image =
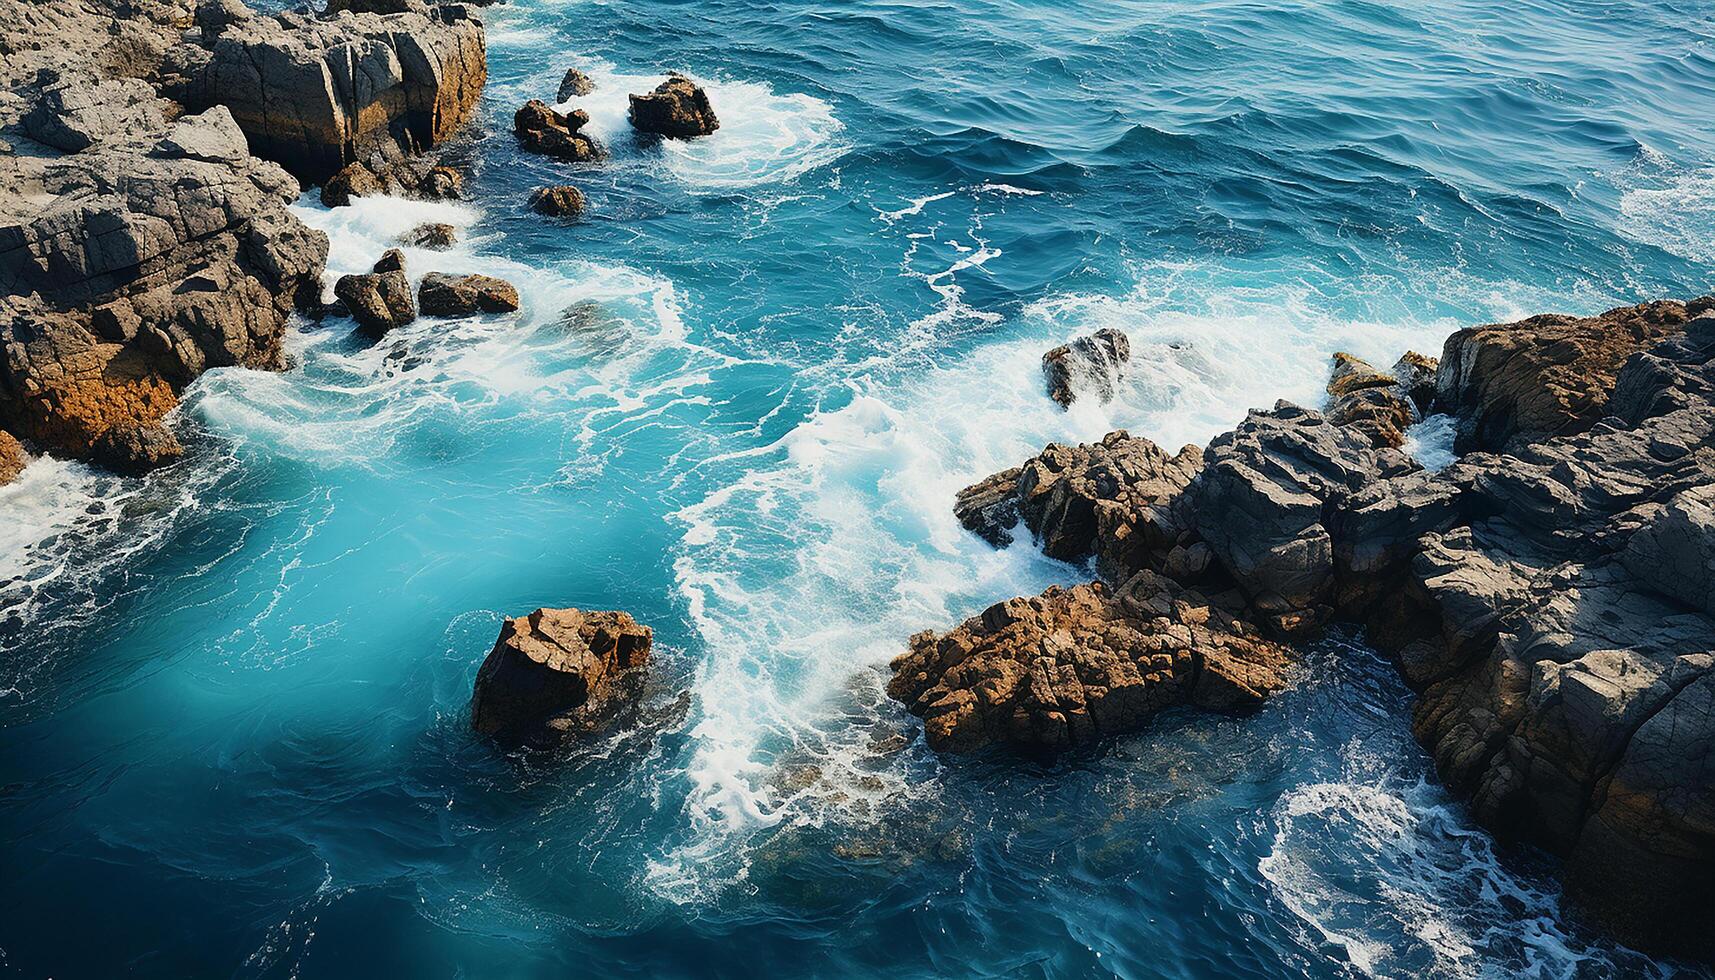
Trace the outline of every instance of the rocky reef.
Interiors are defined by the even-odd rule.
[[[996,742],[1052,751],[1139,726],[1165,704],[1247,707],[1278,689],[1291,644],[1333,621],[1361,624],[1419,694],[1412,725],[1443,779],[1495,834],[1563,856],[1568,893],[1627,943],[1709,959],[1715,950],[1715,590],[1715,299],[1627,306],[1595,317],[1547,316],[1460,331],[1447,340],[1438,364],[1413,354],[1385,373],[1346,355],[1335,358],[1326,413],[1281,402],[1197,449],[1169,455],[1146,440],[1118,431],[1094,446],[1049,446],[1036,458],[960,492],[954,509],[964,526],[1000,545],[1025,528],[1053,558],[1094,563],[1101,581],[1002,603],[944,636],[920,634],[894,663],[891,693],[924,719],[931,747],[960,752]],[[1436,473],[1397,450],[1405,428],[1431,410],[1451,415],[1462,457]],[[1220,677],[1225,699],[1197,691]]]
[[[636,130],[669,138],[687,139],[712,134],[720,125],[705,91],[685,76],[675,73],[649,93],[629,95],[629,119]]]
[[[163,423],[184,387],[209,368],[229,366],[281,370],[284,326],[294,310],[319,308],[328,242],[288,211],[305,181],[327,180],[363,159],[383,168],[392,184],[442,197],[459,192],[457,175],[410,155],[447,139],[470,117],[486,76],[482,25],[464,6],[403,0],[355,5],[323,15],[254,13],[237,0],[189,3],[85,0],[49,5],[0,0],[0,63],[0,380],[0,427],[26,449],[95,461],[121,472],[137,473],[179,458],[178,441]]]

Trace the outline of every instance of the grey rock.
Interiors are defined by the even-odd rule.
[[[1116,382],[1122,377],[1130,358],[1131,349],[1129,339],[1123,332],[1110,328],[1103,328],[1090,335],[1052,349],[1043,355],[1042,366],[1049,396],[1063,407],[1069,407],[1079,394],[1086,391],[1105,404],[1114,396]]]

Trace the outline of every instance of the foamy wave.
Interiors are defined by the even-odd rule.
[[[1628,236],[1697,263],[1715,266],[1715,167],[1669,174],[1665,181],[1650,181],[1644,186],[1636,186],[1624,190],[1620,202],[1620,229]]]

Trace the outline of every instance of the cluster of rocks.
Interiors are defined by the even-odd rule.
[[[10,473],[23,450],[87,459],[130,474],[173,461],[183,451],[164,421],[184,387],[210,367],[284,368],[283,327],[294,309],[317,309],[329,243],[288,211],[305,181],[325,181],[361,164],[386,171],[378,186],[438,195],[458,193],[457,175],[413,156],[448,137],[471,116],[486,75],[483,28],[465,6],[404,0],[359,0],[320,16],[297,12],[260,16],[236,0],[74,0],[50,5],[0,0],[0,426],[7,433],[0,473]]]
[[[1467,798],[1485,827],[1564,856],[1568,891],[1629,943],[1707,958],[1715,954],[1715,539],[1715,299],[1625,307],[1596,317],[1551,316],[1460,331],[1446,341],[1439,364],[1411,355],[1387,375],[1349,357],[1336,358],[1327,413],[1279,403],[1210,442],[1172,455],[1121,431],[1092,446],[1056,446],[961,493],[954,508],[965,526],[1000,545],[1022,525],[1055,557],[1095,563],[1101,582],[1002,603],[943,637],[920,635],[894,664],[893,694],[925,720],[931,745],[956,752],[995,742],[1051,751],[1138,726],[1167,703],[1247,707],[1281,686],[1288,644],[1333,621],[1361,624],[1419,693],[1413,727],[1449,787]],[[1403,427],[1429,410],[1452,416],[1462,457],[1440,472],[1427,471],[1396,449]],[[1196,684],[1236,662],[1245,695],[1214,702]],[[1140,591],[1159,600],[1147,609],[1131,601]]]
[[[453,318],[490,313],[514,312],[520,308],[520,298],[514,285],[497,278],[479,274],[455,275],[437,272],[426,273],[419,282],[414,300],[403,253],[391,248],[376,262],[369,273],[344,275],[336,282],[335,291],[340,307],[326,312],[351,316],[366,333],[376,337],[414,321],[418,315]]]

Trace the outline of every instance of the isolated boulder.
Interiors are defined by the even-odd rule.
[[[633,127],[640,131],[672,138],[690,138],[709,135],[718,129],[720,124],[704,90],[683,75],[673,74],[648,94],[629,96],[630,106],[629,117]]]
[[[1123,375],[1131,354],[1129,338],[1122,332],[1111,328],[1104,328],[1094,333],[1053,349],[1043,355],[1042,365],[1049,396],[1063,407],[1069,407],[1081,392],[1091,394],[1104,403],[1112,400],[1117,380]]]
[[[477,313],[499,313],[516,311],[520,305],[519,295],[515,287],[503,280],[485,275],[454,275],[432,272],[425,275],[419,284],[418,304],[424,316],[457,317],[473,315]]]
[[[506,619],[496,643],[478,672],[471,706],[473,727],[479,733],[507,738],[595,733],[601,731],[635,703],[645,680],[652,647],[652,631],[623,612],[589,612],[572,609],[540,609],[526,616]]]
[[[425,223],[417,226],[402,236],[401,241],[405,244],[417,247],[435,250],[444,250],[450,248],[456,243],[457,233],[454,225],[443,223]]]
[[[593,80],[587,75],[578,69],[574,67],[567,69],[558,88],[556,99],[558,103],[563,103],[573,98],[591,94],[597,89]]]
[[[411,322],[417,317],[417,310],[412,298],[411,285],[405,271],[402,253],[395,249],[385,252],[371,273],[342,276],[335,284],[335,294],[364,331],[373,335],[379,335]]]
[[[550,216],[575,218],[581,215],[585,206],[584,196],[578,188],[570,185],[558,185],[534,189],[530,197],[529,202],[532,209],[538,213]]]

